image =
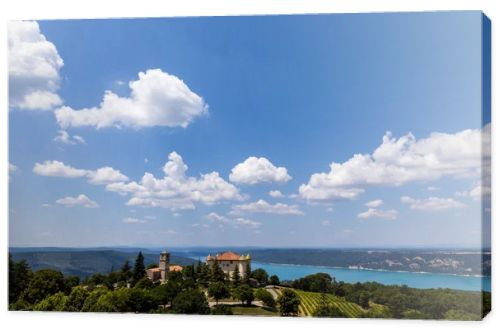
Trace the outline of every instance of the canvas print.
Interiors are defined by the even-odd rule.
[[[95,312],[304,317],[463,320],[482,320],[491,308],[490,21],[481,11],[442,12],[112,19],[13,21],[8,24],[9,135],[9,258],[8,309],[14,311]]]

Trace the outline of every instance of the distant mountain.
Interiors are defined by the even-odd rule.
[[[48,268],[59,270],[66,275],[75,275],[83,278],[95,273],[109,273],[112,269],[117,270],[121,267],[126,260],[129,260],[132,267],[139,249],[115,250],[105,249],[106,250],[88,249],[62,248],[40,248],[36,249],[30,248],[10,248],[10,252],[14,261],[18,261],[22,259],[26,260],[33,270]],[[155,252],[145,249],[140,249],[143,253],[146,266],[151,263],[157,264],[159,259],[159,251]],[[183,265],[191,264],[195,261],[189,258],[172,254],[171,257],[171,263]]]
[[[464,250],[437,250],[415,249],[377,249],[373,250],[363,249],[259,249],[250,251],[253,260],[265,263],[272,263],[337,267],[395,271],[424,272],[453,274],[460,275],[478,275],[491,276],[491,252]]]

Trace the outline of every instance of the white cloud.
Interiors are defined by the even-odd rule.
[[[466,207],[464,204],[455,200],[451,198],[447,198],[431,197],[424,199],[414,199],[406,196],[401,197],[401,202],[405,204],[409,204],[411,209],[415,210],[430,211],[442,211],[452,209],[458,209]]]
[[[234,221],[234,225],[237,226],[247,226],[251,228],[259,228],[262,224],[262,223],[248,219],[240,217],[239,217]]]
[[[332,225],[332,222],[328,220],[323,220],[321,223],[322,226],[328,226]]]
[[[328,212],[334,212],[334,208],[330,207],[329,207],[325,210]]]
[[[93,171],[89,171],[87,175],[90,184],[107,184],[121,182],[128,181],[128,177],[123,174],[118,170],[116,170],[110,167],[103,167]]]
[[[45,36],[41,34],[39,26],[37,22],[25,21],[13,21],[8,23],[8,47],[9,69],[9,105],[15,108],[35,110],[48,110],[61,104],[62,100],[56,93],[59,87],[60,79],[59,71],[63,65],[63,61],[58,52],[54,44],[47,40]]]
[[[360,219],[379,218],[387,220],[393,220],[397,218],[397,211],[395,210],[382,210],[371,207],[366,211],[361,213],[356,216]]]
[[[87,175],[89,171],[86,170],[74,168],[68,165],[66,165],[62,162],[55,160],[50,161],[48,160],[42,163],[35,163],[33,170],[33,172],[39,175],[53,177],[76,178],[83,177]]]
[[[19,168],[15,165],[11,163],[9,163],[9,173],[13,173],[17,171],[18,169]]]
[[[290,205],[282,203],[270,204],[264,200],[261,199],[257,201],[250,203],[238,205],[233,205],[231,213],[236,215],[241,214],[244,212],[259,213],[266,213],[284,215],[304,215],[304,213],[299,209],[297,205]]]
[[[207,219],[211,221],[211,222],[231,225],[236,228],[239,226],[244,226],[252,228],[259,228],[262,224],[263,223],[252,220],[240,217],[234,218],[236,219],[226,217],[226,216],[221,215],[214,212],[212,212],[205,216],[206,220]]]
[[[128,224],[143,224],[148,222],[146,220],[132,217],[127,217],[123,219],[122,222]]]
[[[455,196],[462,197],[469,197],[477,201],[482,199],[487,200],[491,197],[491,189],[490,185],[486,182],[485,181],[483,186],[482,182],[480,181],[475,183],[470,190],[464,190],[459,192],[455,192]]]
[[[481,149],[482,145],[481,130],[477,129],[468,129],[454,134],[440,133],[432,133],[429,137],[418,140],[410,133],[396,140],[389,131],[384,137],[381,145],[371,154],[356,154],[348,160],[342,163],[331,163],[329,172],[312,174],[308,183],[300,185],[299,192],[302,198],[313,201],[324,200],[353,199],[363,192],[367,186],[399,186],[416,181],[427,181],[436,180],[444,176],[461,177],[478,177],[481,167]],[[484,129],[485,133],[490,130],[488,125]]]
[[[281,191],[277,190],[271,190],[270,192],[269,190],[269,195],[274,198],[280,198],[284,197],[284,196]]]
[[[76,135],[71,136],[67,131],[63,130],[59,130],[57,135],[53,140],[60,143],[65,144],[71,145],[80,144],[84,144],[86,143],[82,136]]]
[[[432,186],[428,186],[427,189],[429,191],[437,191],[441,188],[433,186]]]
[[[258,158],[256,157],[249,157],[243,162],[238,164],[233,168],[229,177],[230,181],[242,184],[249,184],[251,185],[261,183],[270,183],[272,182],[283,183],[288,181],[292,178],[288,174],[287,169],[283,167],[276,167],[267,159],[263,157]]]
[[[98,208],[99,206],[96,202],[90,199],[85,195],[81,194],[76,197],[67,197],[56,200],[56,204],[62,205],[68,207],[81,206],[87,208]]]
[[[42,163],[35,163],[33,170],[33,172],[39,175],[53,177],[75,178],[86,177],[89,183],[94,184],[106,184],[127,181],[128,177],[124,175],[118,170],[116,170],[111,167],[103,167],[96,170],[88,170],[75,168],[56,160],[49,161],[48,160]]]
[[[383,200],[379,199],[375,199],[377,200],[368,201],[370,202],[365,203],[365,207],[366,206],[370,208],[376,208],[382,205],[383,204]]]
[[[112,183],[106,186],[106,190],[117,192],[121,194],[131,194],[131,197],[127,204],[149,207],[160,207],[173,210],[188,209],[194,209],[196,201],[208,205],[228,201],[241,200],[243,197],[239,194],[239,190],[235,186],[221,178],[217,172],[213,172],[206,174],[202,174],[198,177],[190,177],[186,175],[188,168],[179,154],[173,152],[169,154],[167,163],[163,166],[164,177],[160,179],[155,178],[152,174],[146,172],[139,182],[132,182],[126,183],[122,182]]]
[[[229,219],[226,217],[218,214],[214,212],[212,212],[205,216],[205,217],[209,220],[213,222],[229,222]]]
[[[156,220],[156,216],[145,216],[144,218],[148,220]]]
[[[129,97],[121,97],[110,91],[106,91],[102,101],[98,107],[87,108],[75,110],[68,106],[64,106],[55,110],[56,120],[62,128],[90,126],[98,128],[113,127],[125,127],[138,128],[159,126],[172,127],[187,127],[195,118],[208,113],[208,105],[204,102],[203,98],[192,92],[184,82],[175,76],[164,72],[160,69],[150,69],[145,72],[140,72],[138,80],[129,82],[131,93]]]

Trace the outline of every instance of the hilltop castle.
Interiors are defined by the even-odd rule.
[[[147,269],[146,272],[147,277],[154,282],[159,281],[162,283],[166,282],[167,278],[167,273],[173,271],[182,271],[183,267],[178,265],[170,265],[170,255],[167,251],[163,251],[160,255],[159,262],[159,266],[155,268]]]
[[[213,265],[216,260],[217,262],[224,273],[231,279],[232,279],[234,271],[235,271],[237,267],[241,278],[246,276],[247,270],[250,266],[251,258],[249,254],[245,255],[239,255],[233,252],[229,251],[221,254],[217,254],[214,256],[208,255],[205,262],[209,265]]]

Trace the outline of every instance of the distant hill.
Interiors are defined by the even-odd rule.
[[[10,252],[14,261],[18,261],[22,259],[26,260],[33,270],[48,268],[59,270],[66,275],[75,275],[83,278],[95,273],[108,273],[113,269],[118,270],[126,260],[129,260],[132,267],[139,250],[133,251],[129,250],[125,251],[109,250],[78,249],[62,248],[39,249],[11,248]],[[159,259],[159,252],[155,253],[142,249],[146,266],[151,263],[157,264]],[[183,265],[191,264],[195,261],[189,258],[175,255],[171,255],[171,263]]]

